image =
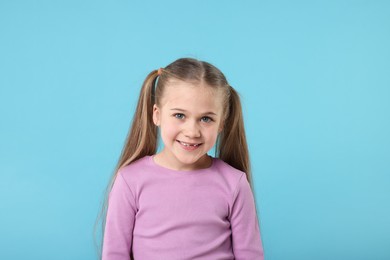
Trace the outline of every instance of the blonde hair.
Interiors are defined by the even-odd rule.
[[[249,183],[252,185],[248,147],[245,134],[244,123],[240,99],[238,93],[228,83],[225,76],[218,68],[207,62],[189,58],[181,58],[168,65],[167,67],[152,71],[146,78],[141,89],[138,102],[135,113],[132,120],[132,124],[120,157],[105,193],[102,209],[95,224],[95,231],[101,217],[103,217],[102,224],[103,237],[104,233],[106,212],[108,205],[108,197],[118,173],[121,168],[145,156],[155,154],[157,150],[158,139],[157,128],[153,121],[153,104],[159,105],[168,81],[175,79],[193,83],[200,83],[219,90],[224,94],[224,114],[223,129],[218,138],[216,145],[215,156],[219,158],[235,168],[245,172]]]

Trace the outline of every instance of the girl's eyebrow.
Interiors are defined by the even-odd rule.
[[[173,111],[171,110],[182,112],[187,112],[186,110],[179,108],[173,108],[169,110]],[[211,111],[210,112],[200,113],[203,115],[214,115],[216,116],[217,114]]]

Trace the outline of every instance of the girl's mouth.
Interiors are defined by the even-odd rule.
[[[187,150],[193,150],[197,148],[201,145],[201,143],[197,143],[191,144],[193,143],[188,143],[177,140],[177,142],[179,142],[183,147],[184,148]]]
[[[199,144],[192,144],[179,141],[182,145],[189,147],[190,146],[194,146],[195,147],[201,145]]]

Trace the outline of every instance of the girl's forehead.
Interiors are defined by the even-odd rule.
[[[194,83],[181,81],[169,82],[171,83],[166,85],[160,101],[161,105],[174,105],[179,104],[183,106],[188,106],[192,105],[202,107],[213,107],[217,110],[221,105],[222,107],[223,99],[222,91],[218,88],[209,86],[210,85],[204,84]]]
[[[183,92],[190,92],[195,93],[197,92],[202,93],[206,92],[207,94],[215,96],[219,94],[221,92],[220,88],[211,86],[202,82],[194,82],[178,80],[169,80],[165,86],[163,97],[165,93],[169,95],[178,91]]]

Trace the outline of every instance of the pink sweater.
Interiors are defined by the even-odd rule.
[[[125,167],[120,170],[110,193],[103,246],[103,260],[129,260],[131,253],[135,260],[163,260],[208,259],[212,260],[225,259],[264,260],[263,251],[253,195],[248,182],[244,173],[233,168],[221,160],[214,158],[212,166],[206,169],[189,171],[177,171],[164,168],[156,164],[151,156],[147,156]]]

